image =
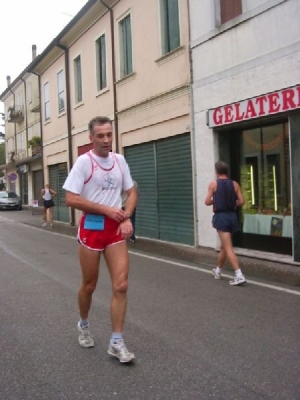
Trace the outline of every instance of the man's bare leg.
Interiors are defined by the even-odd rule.
[[[232,285],[236,286],[237,285],[241,285],[247,282],[240,268],[238,259],[236,255],[233,250],[231,233],[218,231],[219,236],[222,244],[222,246],[226,254],[226,256],[235,272],[235,278],[229,282],[231,286]]]
[[[221,268],[223,267],[226,259],[226,253],[224,247],[223,249],[223,245],[221,245],[220,254],[219,252],[218,261],[218,267]]]
[[[96,287],[98,279],[99,273],[100,252],[93,251],[79,244],[79,258],[81,267],[82,275],[82,281],[81,286],[78,293],[78,301],[80,316],[82,320],[87,320],[91,304],[92,299],[92,295]]]
[[[222,261],[225,254],[225,258],[223,264],[224,264],[226,258],[226,256],[229,261],[231,265],[234,270],[235,271],[239,269],[239,262],[237,257],[233,250],[231,234],[230,232],[224,232],[218,231],[222,246],[222,251],[219,256],[219,259],[221,255],[221,261]]]
[[[107,353],[117,358],[118,358],[121,363],[126,363],[130,362],[135,358],[134,354],[128,351],[124,343],[122,332],[126,313],[127,301],[128,275],[129,267],[129,260],[126,241],[110,246],[105,249],[104,253],[111,278],[112,284],[111,318],[112,328],[112,335]]]
[[[126,313],[127,301],[128,274],[129,268],[129,259],[126,241],[108,247],[105,249],[104,254],[111,278],[112,284],[111,318],[112,328],[113,332],[122,332]]]

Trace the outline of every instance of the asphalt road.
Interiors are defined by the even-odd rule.
[[[244,287],[230,287],[227,278],[220,281],[214,280],[206,264],[199,265],[159,259],[154,252],[152,258],[146,255],[131,253],[131,265],[129,287],[129,303],[124,334],[128,348],[136,354],[136,362],[131,365],[121,365],[107,354],[110,331],[109,307],[111,291],[109,278],[103,259],[101,265],[100,282],[94,295],[90,321],[95,343],[95,349],[82,349],[77,343],[77,292],[80,280],[80,273],[77,257],[77,244],[74,238],[40,230],[9,219],[7,213],[0,213],[0,335],[1,345],[0,368],[0,398],[4,400],[62,400],[106,400],[111,399],[134,400],[204,400],[208,399],[237,400],[300,400],[300,289],[278,285],[267,287],[253,281]]]

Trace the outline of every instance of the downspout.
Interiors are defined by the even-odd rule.
[[[195,220],[194,233],[195,237],[194,242],[195,247],[197,247],[199,242],[198,231],[198,227],[199,221],[198,216],[197,195],[198,191],[197,178],[196,152],[195,133],[195,128],[194,123],[195,119],[194,102],[193,83],[194,85],[193,68],[193,64],[191,44],[191,25],[190,10],[189,1],[187,1],[188,15],[188,22],[189,28],[188,32],[189,42],[189,53],[190,75],[190,85],[191,107],[191,135],[192,157],[193,178],[194,196],[194,222]]]
[[[72,136],[72,132],[71,109],[71,103],[70,86],[70,82],[69,59],[69,52],[68,48],[57,41],[56,46],[64,51],[65,59],[65,72],[66,80],[65,78],[66,92],[66,103],[67,121],[68,141],[68,145],[69,165],[70,170],[73,166],[73,157]],[[71,218],[70,225],[73,226],[75,225],[75,209],[71,207]]]
[[[116,65],[115,56],[115,45],[114,24],[114,19],[113,8],[107,5],[103,0],[98,1],[106,7],[110,14],[111,39],[112,64],[112,68],[113,90],[113,97],[114,115],[115,137],[116,148],[116,152],[119,153],[119,136],[118,115],[117,93]]]
[[[39,93],[40,111],[40,124],[41,142],[41,150],[42,164],[42,168],[43,174],[42,172],[43,183],[43,187],[45,187],[44,172],[44,159],[43,154],[44,156],[43,135],[43,130],[42,125],[43,127],[42,121],[42,117],[41,94],[41,79],[39,74],[33,71],[30,71],[30,72],[38,77],[38,89]]]

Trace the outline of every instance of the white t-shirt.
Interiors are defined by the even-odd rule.
[[[48,201],[52,199],[52,195],[51,194],[50,189],[46,189],[48,188],[44,189],[45,190],[43,198],[44,198],[44,200]]]
[[[65,190],[79,195],[88,200],[105,206],[121,208],[122,206],[121,194],[122,190],[128,190],[133,187],[133,182],[128,165],[125,159],[122,155],[110,152],[108,157],[100,157],[91,151],[78,157],[67,178],[63,186]]]

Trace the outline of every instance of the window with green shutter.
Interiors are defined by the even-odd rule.
[[[178,0],[161,0],[161,16],[162,38],[162,53],[166,54],[179,47],[180,45],[180,34],[179,17],[179,13]]]
[[[98,91],[102,90],[107,87],[107,83],[106,62],[106,39],[105,34],[103,34],[97,39],[96,44],[96,56],[97,78],[97,89]]]
[[[132,57],[132,44],[131,21],[131,15],[129,14],[119,22],[120,44],[120,76],[122,79],[133,72]]]

